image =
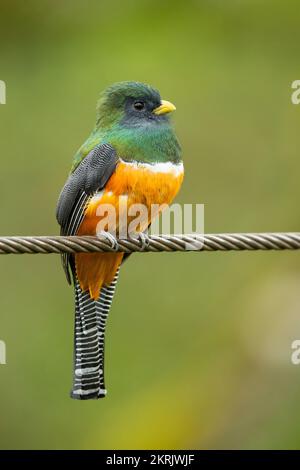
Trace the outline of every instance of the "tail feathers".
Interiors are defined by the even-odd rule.
[[[75,299],[75,317],[74,366],[73,387],[71,393],[71,397],[77,399],[84,399],[101,398],[105,396],[106,392],[104,380],[104,346],[106,322],[111,305],[118,277],[118,270],[113,281],[107,286],[102,287],[99,298],[96,300],[91,299],[89,293],[81,290],[78,280],[74,279]]]

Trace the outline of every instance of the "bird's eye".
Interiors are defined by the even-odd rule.
[[[134,109],[139,111],[143,110],[145,106],[144,102],[140,101],[136,101],[135,103],[134,101]]]

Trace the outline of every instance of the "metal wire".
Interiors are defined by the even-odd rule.
[[[226,233],[222,234],[158,235],[147,236],[143,235],[135,238],[121,239],[116,239],[110,235],[109,237],[102,235],[98,237],[86,236],[22,236],[0,237],[0,254],[34,254],[65,253],[92,252],[123,252],[127,253],[136,252],[162,252],[191,251],[213,251],[276,250],[293,250],[300,249],[300,232],[287,232],[283,233]]]

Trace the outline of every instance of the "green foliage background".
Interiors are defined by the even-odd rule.
[[[7,83],[7,104],[0,106],[0,156],[1,235],[58,234],[54,208],[74,153],[89,133],[94,121],[96,100],[100,91],[112,82],[129,79],[145,81],[159,88],[163,97],[176,103],[175,125],[184,150],[186,178],[177,202],[205,203],[206,232],[241,231],[299,231],[300,108],[291,104],[291,83],[299,77],[300,14],[298,2],[269,0],[186,1],[136,0],[0,1],[0,78]],[[123,269],[109,321],[106,352],[107,399],[83,403],[68,399],[72,368],[73,296],[65,281],[58,256],[3,256],[0,260],[0,336],[7,344],[7,366],[0,366],[0,448],[155,448],[298,448],[300,436],[300,369],[290,363],[291,342],[300,337],[300,254],[290,252],[266,253],[135,254]]]

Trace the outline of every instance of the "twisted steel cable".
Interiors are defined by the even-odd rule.
[[[110,235],[101,235],[96,237],[88,236],[22,236],[0,237],[0,254],[38,254],[92,252],[123,252],[127,253],[136,252],[160,252],[193,251],[213,251],[276,250],[295,250],[300,249],[300,232],[280,232],[278,233],[226,233],[222,234],[156,235],[147,236],[141,235],[135,238],[117,239]]]

